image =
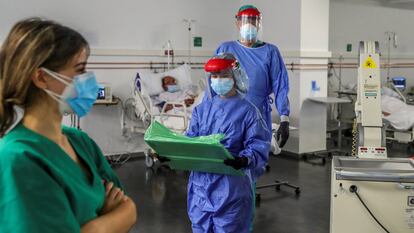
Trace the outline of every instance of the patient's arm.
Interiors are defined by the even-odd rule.
[[[167,104],[165,107],[164,112],[167,112],[174,108],[172,104]]]
[[[180,104],[167,104],[165,107],[164,112],[168,112],[169,111],[175,107],[182,107],[182,105]],[[184,104],[188,107],[192,105],[193,103],[194,105],[194,98],[188,98],[184,100]]]
[[[184,102],[185,103],[187,107],[193,104],[194,102],[194,98],[187,98],[189,99],[185,99]]]

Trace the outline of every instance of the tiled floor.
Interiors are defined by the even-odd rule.
[[[260,190],[262,200],[256,210],[256,216],[254,224],[254,232],[267,233],[273,232],[284,233],[329,233],[330,160],[324,166],[318,159],[311,163],[299,160],[294,156],[281,154],[276,157],[272,156],[269,163],[271,167],[270,171],[258,180],[258,185],[269,183],[276,179],[281,180],[287,180],[291,183],[299,185],[302,191],[299,196],[294,195],[294,190],[283,187],[280,192],[272,188]],[[143,159],[136,158],[119,167],[114,168],[124,184],[130,196],[136,201],[138,208],[138,222],[131,232],[158,233],[177,233],[192,232],[186,210],[186,189],[188,173],[180,171],[171,171],[157,167],[157,169],[147,169]],[[394,145],[389,153],[391,157],[408,157],[405,145]],[[344,148],[349,148],[349,145],[344,145]]]

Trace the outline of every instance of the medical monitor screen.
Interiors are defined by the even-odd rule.
[[[402,77],[396,77],[392,78],[392,81],[395,87],[396,88],[402,91],[405,90],[406,86],[406,79]]]
[[[97,99],[105,99],[105,87],[100,87],[98,91],[98,94]]]

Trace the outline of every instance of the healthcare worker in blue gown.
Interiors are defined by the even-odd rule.
[[[255,7],[251,5],[245,5],[240,8],[236,15],[236,25],[239,30],[239,41],[230,41],[222,43],[216,50],[216,54],[227,52],[233,54],[240,63],[241,67],[248,74],[250,87],[245,98],[256,105],[262,114],[267,124],[269,130],[268,139],[270,141],[272,136],[271,133],[272,126],[271,111],[271,106],[272,100],[269,96],[273,93],[275,98],[274,102],[280,116],[280,126],[277,132],[277,140],[280,147],[283,147],[287,141],[289,136],[289,119],[290,109],[288,95],[289,88],[288,81],[288,75],[281,54],[276,46],[259,40],[261,28],[262,15],[260,11]],[[257,177],[262,174],[258,172]]]
[[[238,66],[237,62],[231,54],[222,54],[211,59],[204,65],[210,85],[207,89],[207,98],[194,109],[187,136],[192,137],[222,133],[226,137],[221,141],[225,148],[234,156],[234,160],[224,160],[225,164],[236,169],[240,169],[246,174],[242,176],[234,176],[193,171],[190,176],[188,186],[188,214],[192,224],[193,233],[245,233],[249,232],[251,217],[253,213],[253,193],[252,188],[253,180],[252,173],[256,168],[266,164],[270,147],[267,136],[266,124],[263,120],[260,113],[254,105],[242,96],[247,89],[246,80]]]

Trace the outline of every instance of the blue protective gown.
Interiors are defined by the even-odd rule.
[[[262,46],[254,48],[245,47],[237,41],[223,42],[217,49],[216,54],[225,52],[232,53],[237,59],[244,70],[247,74],[249,79],[249,89],[246,96],[246,99],[252,102],[260,111],[268,126],[269,131],[268,140],[271,141],[271,101],[269,97],[274,92],[275,100],[275,104],[280,116],[289,116],[290,112],[290,109],[288,97],[289,88],[288,81],[288,74],[284,62],[278,49],[275,45],[265,43]],[[212,95],[215,95],[213,91]]]
[[[252,171],[258,167],[264,166],[267,162],[270,145],[266,138],[266,132],[264,123],[259,120],[257,111],[252,104],[237,95],[236,96],[224,99],[217,95],[211,99],[206,99],[193,110],[191,122],[186,135],[192,137],[199,136],[203,136],[220,133],[226,134],[221,144],[234,156],[246,156],[249,160],[249,165],[244,171],[246,175],[241,177],[201,172],[191,172],[188,185],[188,214],[192,224],[193,233],[208,233],[212,232],[219,233],[249,233],[250,221],[246,221],[251,218],[254,208],[253,201],[254,195],[253,188]]]

